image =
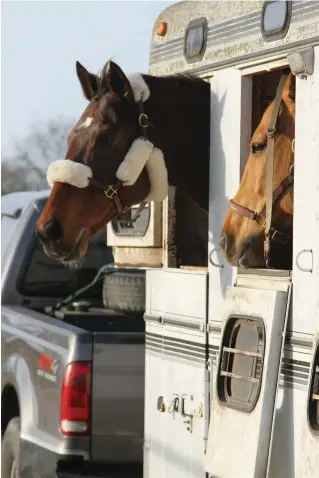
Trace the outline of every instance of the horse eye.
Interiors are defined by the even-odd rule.
[[[101,130],[100,136],[102,142],[103,140],[104,144],[111,144],[114,140],[114,130],[108,126],[104,126]]]
[[[106,138],[106,140],[107,144],[111,144],[113,142],[114,138],[115,137],[111,135],[107,135]]]
[[[251,146],[251,152],[254,154],[263,153],[266,147],[267,146],[263,143],[253,143]]]

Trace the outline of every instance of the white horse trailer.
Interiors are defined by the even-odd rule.
[[[178,192],[172,187],[162,209],[149,209],[154,214],[147,220],[152,233],[147,236],[145,248],[155,250],[146,273],[146,352],[144,478],[262,478],[318,478],[319,471],[319,1],[261,1],[180,2],[163,11],[156,21],[153,31],[149,73],[156,75],[190,72],[207,80],[211,86],[211,131],[210,198],[208,225],[199,211],[194,211],[190,221],[176,221],[187,205],[178,199]],[[266,107],[274,98],[281,70],[288,67],[296,76],[295,169],[294,190],[293,263],[291,271],[250,269],[240,270],[227,264],[219,248],[220,232],[230,199],[236,193],[249,152],[248,142]],[[143,248],[141,238],[129,237],[126,230],[125,242],[112,238],[114,246]],[[194,247],[204,252],[206,257],[194,261],[191,252],[183,250],[183,241],[191,244],[195,234]],[[184,229],[176,234],[176,224]]]

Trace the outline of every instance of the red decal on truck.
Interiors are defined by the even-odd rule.
[[[46,370],[47,372],[51,372],[51,368],[53,360],[53,358],[45,354],[42,354],[40,357],[38,365],[39,368],[42,369]]]
[[[53,382],[57,381],[56,380],[56,376],[59,365],[57,360],[55,360],[51,357],[46,354],[41,354],[41,355],[38,362],[37,375],[45,378]]]

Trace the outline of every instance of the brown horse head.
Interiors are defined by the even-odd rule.
[[[175,186],[204,210],[208,212],[209,190],[210,86],[208,82],[189,75],[177,75],[159,76],[134,74],[126,76],[116,63],[109,61],[98,76],[90,73],[77,62],[77,74],[85,96],[90,102],[69,136],[66,160],[61,159],[51,164],[48,170],[48,180],[53,187],[46,206],[37,224],[37,233],[44,246],[45,252],[52,257],[68,262],[75,261],[86,254],[89,238],[113,219],[122,215],[124,209],[143,201],[161,201],[165,199],[169,184]]]
[[[275,102],[274,100],[266,110],[259,125],[253,135],[250,144],[250,152],[239,188],[227,212],[222,229],[220,245],[228,262],[232,265],[247,268],[263,268],[266,264],[264,254],[265,225],[266,183],[266,155],[268,138],[267,132]],[[295,132],[295,79],[290,72],[283,88],[281,102],[277,119],[274,140],[273,165],[273,203],[271,224],[274,231],[281,232],[277,236],[286,239],[276,241],[276,237],[273,237],[272,246],[272,267],[276,268],[287,269],[291,268],[292,256],[293,200],[293,189],[286,186],[278,198],[274,201],[275,191],[280,191],[287,177],[293,178],[290,174],[293,163],[293,143]]]
[[[65,160],[57,161],[54,172],[56,176],[47,204],[37,224],[37,233],[44,246],[45,252],[52,257],[68,262],[73,261],[86,254],[89,238],[119,214],[117,204],[127,207],[142,201],[147,197],[150,191],[150,180],[145,168],[141,168],[135,182],[118,188],[118,197],[120,202],[114,200],[112,188],[107,192],[108,186],[118,184],[117,171],[131,147],[134,140],[141,137],[141,126],[139,122],[139,111],[132,85],[119,66],[109,60],[99,76],[89,73],[80,63],[76,62],[76,70],[85,98],[90,102],[79,120],[70,133],[68,140],[68,146]],[[62,168],[63,180],[59,179],[61,173]]]

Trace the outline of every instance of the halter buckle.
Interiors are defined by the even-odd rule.
[[[260,212],[255,212],[253,217],[252,218],[257,224],[258,225],[262,227],[265,227],[266,221],[266,219],[264,215]],[[261,217],[263,221],[262,223],[261,221]]]
[[[268,126],[267,133],[267,137],[270,138],[274,137],[276,130],[276,126],[270,126],[269,128]]]
[[[269,235],[270,239],[283,245],[285,245],[288,243],[289,237],[286,233],[283,233],[275,229],[272,229]]]
[[[142,112],[139,116],[139,123],[142,128],[147,128],[148,126],[148,118],[147,114],[143,113]],[[143,121],[144,119],[145,123]]]
[[[104,191],[105,196],[110,199],[114,199],[114,197],[118,194],[118,190],[117,189],[112,186],[114,185],[108,185],[108,189]]]

